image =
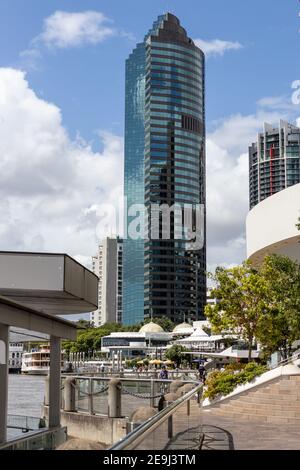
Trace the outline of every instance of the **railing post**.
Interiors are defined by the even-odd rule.
[[[8,379],[9,357],[9,326],[0,323],[0,443],[4,443],[7,439],[7,420],[8,398]]]
[[[171,415],[168,419],[168,437],[169,439],[173,437],[173,415]]]
[[[150,407],[154,408],[155,406],[155,400],[154,396],[155,392],[155,382],[153,378],[151,376],[150,383]]]
[[[89,412],[92,416],[94,414],[93,397],[93,382],[92,378],[89,378]]]
[[[44,404],[45,406],[49,406],[49,387],[50,379],[48,374],[45,378],[45,385],[44,400]]]
[[[190,416],[190,400],[188,400],[187,403],[187,416]]]

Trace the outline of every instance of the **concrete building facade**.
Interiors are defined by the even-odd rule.
[[[248,213],[246,224],[247,246],[247,256],[254,264],[259,266],[266,255],[275,253],[287,256],[294,260],[300,262],[300,232],[297,228],[296,225],[300,216],[300,184],[296,184],[272,196],[261,202]]]
[[[114,238],[106,237],[99,246],[97,255],[92,258],[92,267],[93,271],[99,278],[98,301],[98,310],[90,314],[90,321],[97,327],[110,322],[122,323],[122,319],[123,273],[123,240],[118,237]]]
[[[258,135],[258,140],[249,149],[249,181],[250,209],[268,197],[291,186],[300,182],[300,128],[281,120],[277,129],[269,124],[264,123],[264,131]]]

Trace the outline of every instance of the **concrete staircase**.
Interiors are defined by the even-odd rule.
[[[300,425],[300,375],[291,375],[285,374],[259,384],[241,392],[223,399],[208,406],[203,407],[203,412],[219,416],[257,422],[264,423],[289,424],[296,424]]]

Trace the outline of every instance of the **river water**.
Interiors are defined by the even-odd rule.
[[[8,414],[36,417],[41,418],[41,408],[44,400],[45,376],[38,376],[15,374],[10,374],[9,377],[8,410]]]

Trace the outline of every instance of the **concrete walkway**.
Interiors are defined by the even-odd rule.
[[[300,450],[300,426],[292,425],[258,423],[226,417],[215,416],[209,412],[203,411],[202,426],[202,431],[204,435],[202,446],[203,450],[291,450]]]

